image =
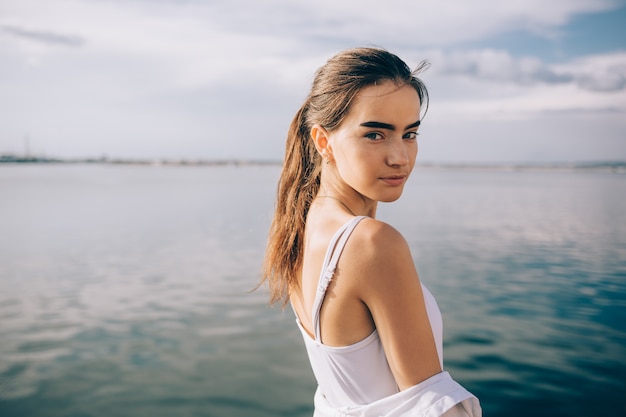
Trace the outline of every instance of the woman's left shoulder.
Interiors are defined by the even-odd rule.
[[[358,241],[358,245],[361,250],[372,250],[378,253],[383,252],[393,251],[401,248],[408,249],[408,245],[405,239],[399,231],[389,224],[380,220],[368,217],[362,220],[354,233],[355,237],[354,239]]]
[[[372,218],[365,218],[360,223],[351,236],[345,251],[355,272],[358,272],[359,280],[376,281],[377,285],[393,276],[397,277],[405,276],[418,280],[412,255],[408,244],[400,232],[388,223]],[[369,282],[360,282],[365,285]]]

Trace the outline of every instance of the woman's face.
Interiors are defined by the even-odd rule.
[[[415,89],[409,85],[399,86],[390,81],[366,87],[356,96],[346,117],[340,125],[327,136],[339,180],[365,198],[374,201],[389,202],[397,200],[401,195],[405,184],[414,166],[418,148],[416,136],[420,120],[420,106],[419,97]]]

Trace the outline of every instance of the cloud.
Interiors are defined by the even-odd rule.
[[[570,71],[573,75],[577,83],[581,88],[598,92],[613,92],[626,90],[626,52],[617,52],[619,53],[584,56],[576,59],[564,66],[560,66],[565,71]]]
[[[535,58],[515,58],[508,51],[486,49],[469,51],[446,53],[439,53],[438,59],[439,63],[438,70],[442,75],[455,76],[466,76],[491,82],[508,82],[525,85],[541,82],[551,84],[559,84],[571,82],[573,78],[570,74],[557,72],[548,65]]]
[[[110,1],[60,0],[53,2],[37,0],[23,0],[3,5],[3,16],[0,21],[13,27],[27,27],[35,33],[41,28],[49,28],[52,33],[78,32],[82,38],[98,40],[122,50],[136,46],[145,50],[176,45],[183,51],[197,51],[201,41],[209,49],[222,44],[229,47],[234,36],[249,40],[270,38],[277,43],[296,46],[306,40],[307,48],[289,48],[288,52],[293,58],[333,48],[338,44],[359,44],[375,43],[397,48],[447,47],[451,45],[479,40],[495,34],[514,31],[529,31],[540,34],[551,34],[578,14],[610,10],[620,4],[615,0],[533,0],[504,2],[489,0],[454,0],[443,2],[436,0],[413,1],[401,0],[389,0],[383,8],[378,0],[321,0],[314,2],[295,2],[291,0],[234,0],[226,2],[161,0]],[[255,48],[253,43],[247,45],[237,44],[243,51],[254,55],[264,51],[263,47]]]
[[[31,30],[20,27],[5,25],[0,25],[0,31],[10,35],[16,36],[16,37],[46,44],[67,46],[70,47],[77,47],[82,46],[84,42],[83,39],[77,36],[39,30]]]
[[[391,0],[381,7],[379,0],[296,2],[289,0],[235,0],[227,2],[162,0],[158,2],[144,0],[114,1],[58,0],[52,3],[38,0],[22,0],[3,5],[4,12],[0,20],[5,33],[45,43],[72,46],[84,45],[83,60],[96,59],[102,64],[114,63],[155,69],[163,74],[162,86],[173,85],[185,88],[201,87],[252,75],[284,85],[297,83],[296,79],[313,72],[333,51],[351,46],[373,44],[385,46],[403,55],[431,49],[447,49],[452,45],[483,39],[494,34],[517,30],[548,31],[559,28],[577,14],[607,10],[616,5],[614,0],[532,0],[509,2],[496,2],[491,0],[421,1]],[[449,55],[445,61],[448,74],[465,74],[484,79],[516,80],[521,83],[548,82],[569,82],[570,74],[557,72],[535,59],[516,59],[499,51],[482,51],[471,53]],[[49,51],[23,48],[21,52],[36,60],[52,56]],[[607,87],[590,79],[581,83],[589,88],[615,88],[619,83],[617,79]]]
[[[606,11],[619,6],[618,0],[555,0],[548,2],[541,0],[509,1],[479,0],[449,0],[444,2],[437,0],[410,1],[404,0],[389,0],[382,6],[379,0],[319,0],[315,2],[296,2],[289,0],[269,0],[262,2],[247,0],[233,0],[219,5],[202,3],[199,12],[227,18],[218,20],[223,26],[234,25],[239,30],[251,33],[261,33],[305,39],[310,43],[325,43],[333,40],[348,43],[378,42],[409,47],[441,47],[483,39],[494,34],[513,31],[529,31],[539,36],[552,38],[559,35],[557,30],[578,14]]]
[[[583,57],[570,62],[558,64],[549,64],[533,57],[514,57],[509,52],[501,50],[484,49],[478,50],[447,53],[440,51],[433,51],[434,59],[437,63],[434,70],[443,76],[463,76],[490,83],[507,83],[525,86],[541,84],[552,85],[573,84],[582,89],[591,91],[602,92],[623,91],[626,87],[626,53],[617,53]]]
[[[0,25],[0,31],[17,37],[47,44],[69,46],[74,47],[83,45],[83,39],[77,36],[39,30],[31,30],[20,27],[7,25]]]

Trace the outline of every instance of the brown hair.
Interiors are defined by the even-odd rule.
[[[302,263],[302,253],[305,224],[309,208],[319,189],[321,168],[321,157],[317,151],[310,136],[311,126],[318,124],[330,132],[337,128],[345,118],[356,95],[363,88],[387,80],[394,81],[398,86],[411,85],[417,92],[421,103],[427,109],[428,94],[425,85],[415,76],[428,65],[424,61],[413,71],[397,56],[381,48],[355,48],[338,53],[316,72],[310,93],[291,123],[287,136],[285,157],[282,172],[279,180],[276,206],[264,260],[262,281],[269,284],[271,302],[288,301],[290,288],[299,283],[297,275]]]

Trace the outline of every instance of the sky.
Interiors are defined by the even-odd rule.
[[[430,92],[430,105],[419,132],[419,162],[486,163],[534,163],[626,160],[626,0],[385,0],[310,0],[0,0],[0,153],[73,158],[90,157],[170,159],[216,159],[282,160],[287,126],[307,95],[315,70],[339,50],[359,46],[381,46],[395,53],[413,67],[425,59],[431,67],[421,75]]]

